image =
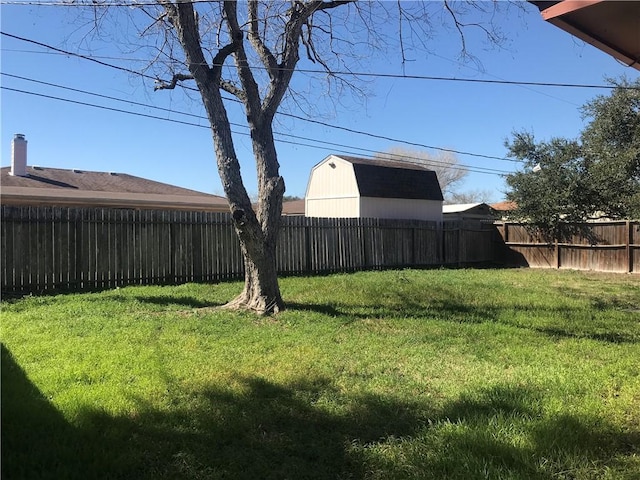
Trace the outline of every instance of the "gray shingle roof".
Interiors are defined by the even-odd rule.
[[[361,197],[414,199],[443,201],[443,195],[435,172],[417,164],[379,159],[367,159],[345,156],[338,157],[353,164],[355,175]]]
[[[28,176],[24,177],[10,175],[10,167],[0,168],[1,199],[4,204],[25,205],[90,206],[101,206],[123,208],[154,208],[185,209],[216,211],[228,211],[228,201],[222,197],[121,173],[97,172],[29,166],[27,170]]]
[[[81,170],[74,170],[29,166],[27,170],[29,176],[25,177],[9,175],[10,167],[4,167],[0,169],[0,178],[2,186],[10,186],[36,188],[53,188],[92,191],[130,193],[205,196],[216,197],[205,193],[126,174],[110,172],[97,172]]]

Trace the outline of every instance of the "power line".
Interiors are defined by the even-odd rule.
[[[181,115],[188,116],[208,121],[207,117],[200,115],[184,112],[177,111],[172,109],[146,104],[128,99],[124,99],[79,89],[57,84],[34,79],[11,74],[4,72],[0,72],[0,75],[43,85],[49,86],[83,94],[128,104],[135,105]],[[234,123],[230,121],[230,125],[234,126],[245,127],[244,125]]]
[[[45,98],[58,101],[120,113],[185,125],[209,129],[209,125],[204,125],[196,123],[184,121],[138,112],[134,112],[117,108],[104,106],[81,101],[13,88],[2,85],[0,88],[4,90]],[[443,166],[456,170],[462,170],[475,173],[495,175],[503,175],[509,173],[507,171],[482,167],[475,167],[462,164],[453,165],[433,159],[430,159],[424,162],[425,165],[434,167]],[[376,151],[352,146],[331,143],[313,139],[308,139],[311,141],[342,147],[350,150],[342,150],[341,153],[352,155],[362,155],[362,153],[354,153],[354,150],[362,152],[377,153]],[[283,140],[277,140],[281,143],[290,144],[312,148],[327,149],[324,147],[298,142]],[[384,155],[407,159],[411,157],[405,155],[391,154]],[[247,132],[231,131],[235,134],[245,136],[249,136]],[[276,133],[277,135],[295,137],[292,135]]]
[[[69,54],[65,53],[33,50],[25,49],[0,48],[0,52],[6,52],[26,54],[49,55],[68,56]],[[117,60],[130,62],[134,62],[143,63],[141,62],[149,63],[149,58],[133,58],[112,56],[98,55],[92,55],[91,58],[103,60]]]
[[[95,8],[118,7],[158,6],[158,2],[148,1],[132,1],[128,2],[116,1],[108,1],[92,0],[89,2],[84,2],[76,0],[49,1],[35,0],[0,0],[1,5],[39,6],[64,7],[84,7]],[[205,3],[218,3],[219,0],[190,0],[190,2],[194,4]]]
[[[100,65],[112,68],[156,81],[158,78],[150,76],[134,70],[130,69],[98,60],[89,56],[74,52],[67,51],[35,40],[22,37],[2,31],[0,31],[0,34],[17,40],[32,44],[55,51],[66,56],[73,56],[96,63]]]
[[[123,113],[142,117],[167,121],[175,123],[203,128],[209,128],[209,126],[205,125],[173,119],[166,118],[148,114],[137,112],[133,112],[116,108],[93,104],[77,100],[67,99],[50,95],[17,89],[1,85],[0,88],[4,90],[35,96],[61,101],[74,104],[106,110],[119,113]],[[233,132],[235,133],[244,134],[240,132]]]
[[[463,83],[490,84],[498,85],[550,87],[596,89],[603,89],[612,90],[616,89],[631,90],[640,90],[640,87],[594,84],[561,83],[557,82],[542,82],[496,79],[481,79],[435,76],[380,73],[345,71],[331,71],[332,75],[359,77],[368,77],[413,80],[454,82]],[[72,55],[104,65],[123,70],[155,81],[159,79],[136,71],[99,61],[99,59],[112,60],[119,60],[131,62],[143,62],[148,60],[143,59],[103,56],[89,56],[62,50],[52,46],[3,32],[2,34],[18,40],[33,43],[40,46],[56,50],[55,54],[67,56]],[[325,74],[328,72],[321,70],[294,68],[294,72],[313,74]],[[13,51],[25,53],[46,53],[42,52],[13,50],[3,48],[2,51]],[[260,70],[266,70],[266,67],[256,66],[251,67]]]
[[[493,156],[453,149],[440,147],[417,142],[412,142],[382,135],[374,134],[357,130],[320,121],[289,113],[279,112],[278,115],[287,117],[302,121],[319,125],[330,128],[364,136],[417,147],[452,153],[486,159],[516,162],[519,161],[503,157]],[[35,44],[44,48],[48,48],[66,55],[74,56],[97,63],[101,65],[137,75],[142,77],[156,81],[157,78],[123,67],[100,61],[85,55],[63,50],[41,42],[0,31],[0,34],[22,41]],[[237,103],[242,103],[234,98],[223,97],[225,100]],[[198,89],[182,85],[184,89],[198,92]]]
[[[525,86],[560,87],[573,88],[608,89],[614,89],[619,88],[636,90],[640,87],[617,87],[613,85],[579,84],[524,81],[514,81],[493,79],[477,79],[418,75],[396,74],[373,73],[346,71],[332,71],[332,75],[385,78],[442,81],[469,83],[492,84],[504,85]],[[327,73],[319,70],[296,69],[296,71],[303,73]]]
[[[82,94],[143,107],[196,118],[208,122],[208,118],[204,116],[175,110],[125,99],[119,98],[97,93],[48,82],[11,74],[4,72],[0,72],[0,74],[8,77],[30,82],[62,89]],[[300,140],[309,141],[320,143],[327,145],[344,148],[355,148],[351,146],[297,135],[274,132],[275,134]],[[485,167],[476,167],[465,165],[470,168],[480,168],[503,173],[502,171]],[[229,122],[231,126],[244,128],[248,126],[232,122]],[[357,149],[376,154],[378,151],[362,148]],[[434,159],[431,162],[446,164],[446,162],[440,162]],[[516,163],[521,163],[517,160],[513,160],[509,159],[507,160]],[[398,155],[401,157],[411,158],[410,156]]]

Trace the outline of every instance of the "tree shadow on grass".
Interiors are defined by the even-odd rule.
[[[171,396],[162,409],[139,400],[134,414],[114,416],[88,406],[69,424],[30,381],[8,351],[2,347],[2,455],[3,479],[65,479],[347,479],[378,478],[403,479],[556,478],[576,465],[594,465],[602,470],[613,457],[619,462],[638,454],[638,433],[621,433],[601,420],[562,415],[545,417],[541,406],[545,391],[521,386],[494,386],[467,393],[441,406],[404,402],[392,397],[367,394],[345,394],[328,379],[316,377],[279,384],[257,376],[232,378],[233,388],[207,387],[185,393],[178,385],[167,385]],[[620,472],[632,471],[620,462]]]
[[[640,334],[634,335],[622,332],[608,331],[610,332],[598,332],[572,331],[568,328],[550,327],[534,327],[531,329],[554,338],[586,339],[615,344],[633,344],[640,343]]]
[[[555,339],[562,338],[585,339],[617,344],[633,344],[640,343],[640,330],[636,321],[630,319],[626,333],[619,330],[620,324],[613,325],[608,332],[602,324],[598,325],[586,321],[581,325],[571,322],[564,322],[564,319],[570,319],[581,313],[581,309],[564,306],[553,307],[522,305],[512,305],[506,309],[489,305],[474,305],[452,298],[445,300],[439,298],[431,300],[426,304],[408,296],[399,295],[396,303],[391,305],[387,304],[378,306],[370,304],[361,306],[353,305],[298,303],[287,303],[287,309],[304,312],[313,312],[334,317],[343,317],[352,321],[379,318],[391,319],[396,318],[429,319],[466,324],[496,323],[539,333]],[[548,314],[549,318],[558,319],[553,325],[538,325],[533,321],[528,324],[505,321],[502,317],[507,309],[519,313],[533,313],[537,316]]]
[[[171,405],[161,410],[138,401],[136,414],[116,416],[88,407],[69,423],[31,382],[9,352],[2,346],[2,442],[3,479],[60,478],[151,479],[207,478],[252,479],[295,479],[364,478],[363,466],[349,458],[348,450],[352,440],[371,442],[390,436],[410,436],[420,424],[421,411],[415,406],[384,397],[365,395],[350,399],[341,412],[331,412],[321,407],[324,398],[340,395],[327,379],[299,380],[282,386],[259,377],[239,377],[234,379],[235,389],[206,388],[186,394],[168,386],[177,398],[168,400]]]
[[[346,309],[340,309],[335,306],[337,305],[327,304],[305,303],[290,302],[286,302],[286,309],[288,310],[306,312],[318,313],[322,315],[326,315],[332,317],[345,316],[349,315],[346,311]]]
[[[602,418],[587,415],[581,416],[564,413],[549,414],[544,411],[544,390],[518,385],[495,385],[480,390],[466,393],[459,398],[444,405],[429,429],[417,432],[418,446],[408,444],[397,457],[400,461],[390,461],[383,456],[372,461],[377,468],[386,472],[385,478],[446,479],[468,480],[494,478],[550,480],[560,478],[635,478],[640,464],[640,431],[623,429],[612,425]]]
[[[196,309],[201,308],[212,308],[222,306],[222,303],[209,302],[205,302],[196,298],[171,294],[167,294],[165,295],[156,295],[152,296],[150,295],[142,296],[138,295],[134,297],[138,302],[162,306],[168,307],[171,306],[177,306]]]

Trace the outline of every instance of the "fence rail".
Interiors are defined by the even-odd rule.
[[[547,242],[524,224],[514,223],[496,223],[498,238],[503,247],[496,250],[496,260],[502,263],[542,268],[561,268],[610,272],[640,272],[640,221],[609,221],[580,224],[580,233],[569,234],[564,242]]]
[[[213,281],[243,277],[243,260],[230,216],[224,213],[202,212],[2,206],[0,239],[2,256],[2,292],[33,292],[58,289],[77,289],[104,288],[132,284],[161,284],[197,281]],[[414,266],[461,265],[492,262],[495,236],[492,225],[469,227],[462,223],[446,223],[444,227],[434,222],[381,220],[377,219],[323,219],[299,217],[283,217],[277,253],[278,271],[285,274],[319,273]]]

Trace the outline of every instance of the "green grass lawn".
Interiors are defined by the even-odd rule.
[[[276,317],[261,317],[215,309],[240,291],[241,283],[163,287],[132,287],[102,292],[25,298],[2,303],[2,478],[209,479],[640,479],[640,276],[534,270],[405,270],[281,279],[281,287],[289,309]]]

